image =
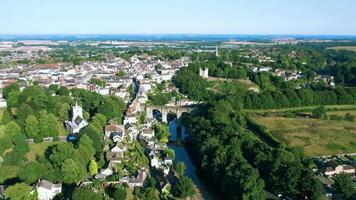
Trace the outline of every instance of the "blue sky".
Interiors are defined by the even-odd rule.
[[[0,34],[149,34],[166,33],[170,34],[179,33],[222,34],[329,34],[356,35],[356,1],[352,0],[0,0]]]

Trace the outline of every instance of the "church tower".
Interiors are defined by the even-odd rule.
[[[73,105],[72,112],[72,121],[74,121],[78,118],[76,117],[79,117],[83,119],[83,114],[82,107],[77,104],[77,101],[74,107]]]

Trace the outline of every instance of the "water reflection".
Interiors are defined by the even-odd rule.
[[[213,199],[211,193],[207,191],[207,190],[202,184],[196,173],[196,169],[191,160],[188,154],[183,146],[181,146],[169,145],[169,148],[173,149],[175,152],[175,158],[174,163],[181,162],[182,162],[186,165],[186,169],[185,174],[186,176],[191,178],[193,182],[200,191],[204,199],[208,200]],[[171,135],[170,137],[171,141],[175,141],[177,138],[177,127],[175,119],[174,121],[169,121],[169,131]],[[182,129],[182,139],[184,140],[186,136],[184,126]]]

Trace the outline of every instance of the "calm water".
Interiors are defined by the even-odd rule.
[[[188,154],[184,148],[185,147],[180,147],[172,145],[169,145],[169,148],[173,149],[175,152],[175,157],[176,155],[174,162],[184,162],[186,166],[185,176],[186,174],[186,176],[191,178],[196,187],[200,189],[201,192],[204,199],[208,200],[215,199],[211,193],[209,192],[205,186],[203,186],[198,176],[197,177],[196,169],[191,160]],[[171,134],[171,139],[176,139],[177,137],[176,122],[172,120],[169,124],[169,130]],[[186,137],[185,136],[185,130],[186,129],[182,128],[182,138]]]

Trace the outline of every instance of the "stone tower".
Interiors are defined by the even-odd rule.
[[[207,79],[209,75],[209,73],[208,75],[209,69],[207,68],[203,68],[205,69],[200,68],[199,70],[199,74],[202,78]]]

